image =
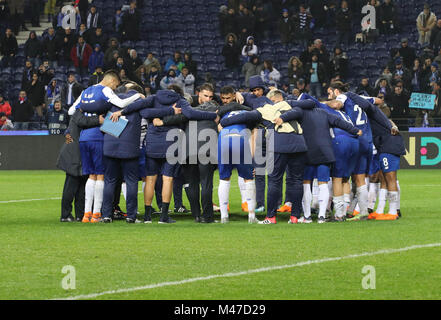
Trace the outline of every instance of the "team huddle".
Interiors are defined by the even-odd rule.
[[[161,197],[159,223],[168,224],[177,222],[168,215],[174,182],[181,177],[195,222],[214,223],[213,182],[215,169],[219,171],[218,200],[222,223],[229,223],[229,199],[232,171],[237,168],[243,211],[248,212],[248,223],[275,224],[278,212],[290,212],[289,224],[312,223],[312,210],[317,209],[318,223],[363,220],[397,220],[400,216],[400,194],[397,176],[401,155],[405,154],[404,142],[397,128],[376,105],[378,99],[360,96],[348,91],[342,82],[333,82],[328,89],[328,101],[320,101],[304,92],[297,99],[274,88],[266,88],[260,76],[250,77],[250,92],[240,93],[230,86],[223,87],[217,97],[211,84],[204,84],[199,88],[197,96],[184,95],[180,87],[173,85],[146,98],[142,88],[131,82],[122,83],[115,72],[109,70],[100,84],[86,88],[68,112],[72,117],[67,133],[78,132],[78,146],[81,159],[81,176],[87,176],[84,189],[84,213],[81,218],[82,223],[112,222],[115,218],[115,205],[118,201],[122,183],[127,209],[126,222],[131,223],[152,223],[154,197]],[[110,111],[110,120],[116,123],[123,117],[128,124],[118,137],[100,130],[103,118]],[[138,219],[138,184],[142,179],[145,209],[143,221]],[[266,211],[266,217],[260,222],[255,216]],[[389,211],[384,213],[387,199],[389,203]]]

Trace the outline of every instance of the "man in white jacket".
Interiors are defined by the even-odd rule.
[[[184,93],[186,93],[190,95],[194,95],[194,87],[195,79],[194,75],[190,73],[188,67],[184,66],[181,71],[181,74],[177,77],[179,86],[183,89]]]
[[[432,12],[431,12],[429,4],[426,3],[424,6],[424,10],[420,13],[416,21],[417,27],[419,34],[419,38],[418,43],[422,45],[430,42],[431,34],[433,27],[436,25],[437,19],[436,15]]]

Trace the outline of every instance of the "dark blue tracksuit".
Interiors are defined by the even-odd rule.
[[[266,179],[266,175],[256,175],[255,179],[256,189],[256,208],[265,207],[265,197]],[[273,102],[268,98],[266,96],[258,97],[256,95],[248,93],[242,93],[244,100],[244,105],[250,107],[254,110],[267,104],[273,104]],[[259,133],[262,134],[262,139],[259,141],[257,141],[258,147],[257,145],[256,149],[261,146],[262,152],[262,156],[265,157],[266,151],[266,140],[264,139],[263,130],[259,129]],[[255,168],[264,168],[266,165],[266,163],[258,163],[260,164],[255,163]]]
[[[371,126],[374,144],[379,154],[383,153],[390,154],[397,156],[405,155],[406,153],[403,139],[401,135],[397,135],[395,136],[391,134],[391,130],[392,126],[389,120],[379,108],[373,105],[367,100],[351,92],[347,92],[346,94],[353,102],[358,104],[366,113],[368,115]]]
[[[152,116],[150,115],[160,116],[169,115],[175,113],[171,107],[158,110],[151,108],[147,109],[143,109],[139,112],[132,112],[124,115],[129,122],[119,138],[117,138],[105,133],[103,150],[106,161],[106,167],[104,176],[105,182],[102,212],[103,218],[111,217],[113,210],[113,201],[116,187],[119,182],[119,178],[122,174],[127,187],[127,195],[126,199],[127,209],[127,218],[136,219],[139,172],[138,162],[139,154],[139,143],[141,132],[141,114]],[[135,109],[147,108],[151,106],[150,100],[145,99],[136,101],[129,106]],[[117,95],[122,98],[126,98],[131,96],[137,92],[131,90],[126,94]],[[113,112],[121,110],[120,108],[113,106],[111,110]]]
[[[222,120],[220,124],[224,127],[238,123],[262,123],[268,131],[267,134],[274,136],[274,146],[268,146],[267,160],[268,184],[267,205],[268,203],[267,216],[270,218],[276,215],[282,193],[283,181],[283,174],[287,171],[292,178],[292,182],[287,192],[289,197],[293,202],[291,214],[299,218],[302,210],[303,186],[303,173],[306,160],[306,155],[307,147],[303,135],[296,133],[279,133],[275,128],[273,123],[263,119],[259,111],[255,110],[250,112],[245,112],[241,114]],[[292,112],[296,112],[300,115],[303,111],[298,108],[294,108]],[[306,101],[298,104],[309,104],[312,108],[314,103]],[[274,156],[272,162],[271,155],[272,151]]]

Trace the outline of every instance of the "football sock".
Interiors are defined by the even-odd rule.
[[[152,212],[153,212],[152,206],[145,205],[145,211],[144,220],[151,220],[152,216]]]
[[[355,209],[357,204],[358,204],[358,199],[355,195],[352,200],[351,202],[351,194],[344,194],[343,197],[345,204],[345,210],[351,214],[352,214]]]
[[[373,210],[374,209],[377,198],[378,188],[378,184],[376,183],[371,183],[369,184],[368,199],[368,208]]]
[[[313,208],[318,208],[318,199],[319,191],[318,182],[315,178],[312,184],[312,193],[311,198],[312,204],[309,205]],[[311,194],[311,191],[310,192]]]
[[[127,192],[127,186],[125,182],[123,182],[121,186],[121,190],[123,194],[124,199],[126,200]]]
[[[244,182],[244,189],[246,197],[245,200],[247,202],[248,206],[249,213],[249,217],[255,217],[256,197],[256,188],[255,183],[254,181],[250,181],[248,182]]]
[[[229,197],[230,185],[230,181],[222,180],[220,180],[218,190],[219,203],[221,214],[221,218],[227,218],[228,216],[228,205]]]
[[[319,217],[321,217],[325,218],[326,214],[326,210],[328,205],[329,199],[329,193],[328,184],[320,184],[319,187],[319,198],[318,196],[319,202]]]
[[[333,188],[332,181],[331,179],[328,183],[329,195],[329,199],[327,209],[328,210],[330,211],[331,210],[331,206],[333,199]]]
[[[313,197],[311,192],[311,188],[310,184],[303,184],[304,193],[303,194],[303,206],[304,216],[305,218],[309,218],[311,215],[311,202]]]
[[[375,213],[382,214],[384,213],[384,209],[386,204],[387,192],[388,192],[387,189],[380,189],[378,199],[378,205]]]
[[[162,202],[161,207],[161,214],[160,219],[161,221],[165,221],[168,220],[169,216],[168,214],[169,208],[170,203],[168,203]]]
[[[95,186],[94,192],[94,196],[93,213],[101,213],[101,209],[103,200],[104,186],[104,181],[100,180],[97,180]]]
[[[357,193],[359,209],[359,210],[356,211],[359,211],[361,215],[368,215],[368,192],[367,185],[363,185],[363,186],[357,188]]]
[[[92,208],[94,200],[94,192],[95,188],[96,180],[88,179],[85,186],[85,213],[92,212]]]
[[[398,179],[397,181],[398,193],[397,205],[397,209],[400,210],[400,203],[401,195],[401,191]]]
[[[335,213],[335,217],[342,217],[346,215],[346,208],[343,196],[334,196],[333,199]]]
[[[389,214],[396,215],[397,213],[398,192],[399,191],[393,191],[395,192],[388,192],[389,204]]]
[[[238,183],[240,191],[241,197],[241,202],[244,203],[246,202],[246,197],[245,182],[243,178],[242,177],[238,177]]]

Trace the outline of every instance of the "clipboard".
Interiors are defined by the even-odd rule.
[[[119,118],[118,122],[113,122],[110,118],[112,114],[109,110],[106,116],[104,122],[100,128],[101,131],[105,133],[113,136],[117,138],[119,138],[119,137],[126,127],[128,123],[128,120],[122,117]]]

